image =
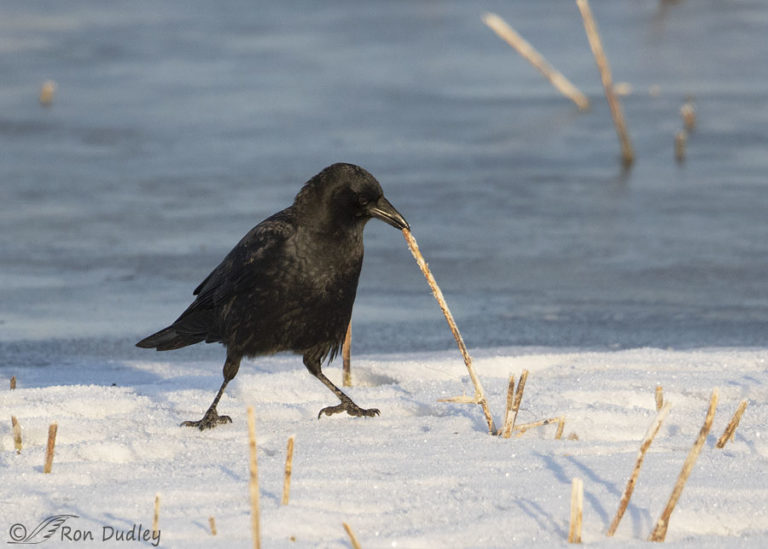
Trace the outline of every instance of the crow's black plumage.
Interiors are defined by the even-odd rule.
[[[196,299],[172,325],[138,342],[137,346],[161,351],[176,349],[200,342],[220,342],[226,347],[227,355],[223,370],[224,380],[213,402],[201,420],[182,423],[203,429],[232,421],[229,417],[218,415],[216,407],[226,386],[236,375],[242,358],[287,351],[303,354],[304,365],[340,399],[341,404],[322,409],[318,417],[345,411],[352,416],[374,416],[379,410],[360,408],[322,373],[321,364],[326,357],[333,358],[340,349],[350,320],[363,258],[363,229],[368,220],[375,217],[399,229],[409,228],[408,223],[383,195],[380,185],[371,174],[359,166],[337,163],[326,168],[307,182],[297,195],[292,205],[261,222],[249,232],[195,290]]]

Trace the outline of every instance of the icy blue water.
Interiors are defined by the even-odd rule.
[[[288,203],[304,181],[335,160],[359,163],[370,170],[411,225],[471,348],[506,345],[633,346],[765,345],[768,332],[768,207],[768,3],[762,1],[640,2],[611,0],[592,2],[616,81],[630,82],[635,90],[623,102],[638,161],[630,171],[622,171],[615,134],[578,11],[570,2],[179,2],[34,2],[4,0],[0,14],[0,365],[100,358],[157,357],[131,347],[138,337],[165,326],[189,303],[192,290],[251,226]],[[386,225],[371,222],[367,230],[367,255],[354,315],[355,348],[360,352],[444,349],[454,342],[401,236]],[[480,22],[485,10],[500,13],[592,99],[592,110],[582,114]],[[673,136],[681,126],[679,109],[688,93],[694,95],[699,124],[689,138],[687,162],[679,166],[673,159]],[[53,106],[44,109],[37,102],[39,87],[48,78],[59,84]],[[163,358],[221,356],[219,348],[198,346]]]

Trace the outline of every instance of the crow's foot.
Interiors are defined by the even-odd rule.
[[[219,416],[214,408],[208,410],[201,420],[195,421],[185,421],[180,424],[180,426],[195,427],[202,431],[206,429],[212,429],[220,424],[232,423],[231,417],[224,415]]]
[[[349,415],[357,417],[374,417],[381,414],[377,408],[367,409],[361,408],[351,401],[339,403],[339,405],[326,407],[321,410],[318,415],[318,420],[323,415],[327,415],[329,416],[346,411]]]

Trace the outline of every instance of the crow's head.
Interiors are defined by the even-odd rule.
[[[343,163],[336,163],[326,168],[311,179],[297,196],[295,203],[307,221],[315,220],[320,224],[330,228],[362,226],[371,218],[377,218],[398,229],[410,229],[409,225],[404,218],[384,196],[380,184],[368,171],[356,165]]]

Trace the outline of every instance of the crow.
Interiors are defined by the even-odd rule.
[[[171,325],[139,341],[136,346],[161,351],[177,349],[200,342],[220,342],[226,349],[222,385],[202,419],[180,424],[205,430],[231,421],[231,417],[217,414],[217,405],[227,385],[237,374],[242,358],[288,351],[303,355],[305,367],[340,399],[340,404],[321,409],[317,417],[345,412],[353,416],[376,416],[380,410],[360,408],[322,373],[321,366],[326,357],[329,363],[340,351],[350,321],[363,259],[363,230],[370,218],[377,218],[401,230],[410,228],[408,223],[384,196],[380,184],[367,170],[353,164],[337,163],[324,169],[308,181],[296,196],[292,205],[266,219],[251,229],[194,291],[195,300]]]

